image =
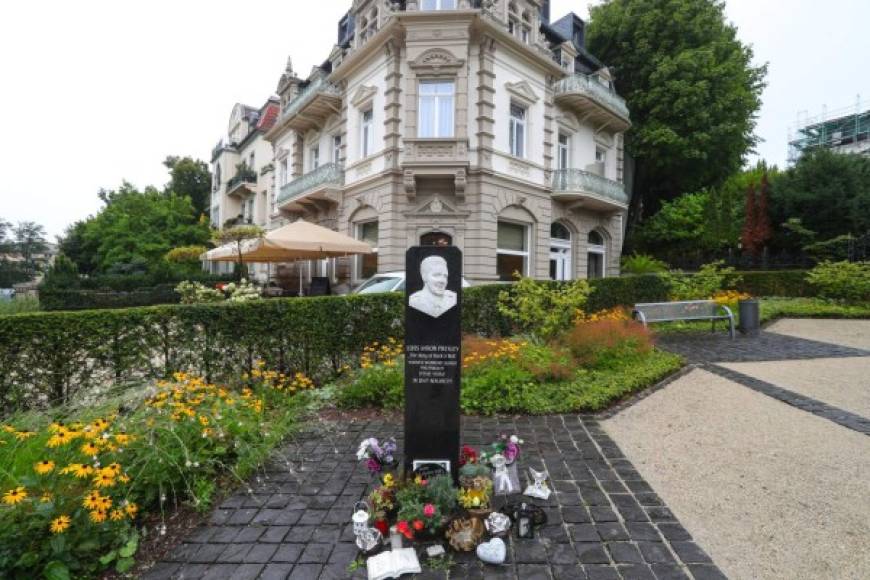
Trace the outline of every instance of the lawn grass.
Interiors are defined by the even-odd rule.
[[[848,304],[816,298],[764,298],[761,304],[761,315],[762,323],[773,321],[780,318],[834,318],[855,319],[870,318],[870,302]]]
[[[0,300],[0,316],[39,311],[40,309],[38,298],[28,297],[20,297],[10,300]]]

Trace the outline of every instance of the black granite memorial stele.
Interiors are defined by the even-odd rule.
[[[405,472],[410,473],[419,469],[425,472],[427,464],[433,464],[446,468],[455,481],[457,475],[460,440],[460,410],[459,405],[461,362],[461,253],[457,247],[411,247],[406,254],[405,363],[405,406],[404,429]],[[434,465],[427,470],[436,471]]]

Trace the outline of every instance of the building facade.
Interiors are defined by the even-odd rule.
[[[870,110],[866,103],[862,103],[859,97],[854,107],[841,109],[830,112],[826,111],[814,118],[803,117],[799,116],[796,132],[789,134],[789,163],[794,165],[804,152],[822,149],[827,149],[837,153],[848,154],[857,154],[870,156]]]
[[[370,242],[377,252],[371,256],[312,265],[304,272],[355,284],[377,272],[403,270],[406,248],[420,244],[452,244],[462,249],[465,276],[474,283],[511,280],[516,273],[541,279],[570,279],[617,275],[628,199],[623,184],[623,133],[631,126],[625,102],[613,91],[609,71],[584,49],[584,22],[572,14],[550,23],[548,0],[356,0],[339,24],[337,43],[327,60],[303,79],[295,73],[289,60],[278,86],[280,114],[263,137],[274,149],[274,184],[268,211],[270,227],[301,218]]]

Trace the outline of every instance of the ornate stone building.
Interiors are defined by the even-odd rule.
[[[465,277],[476,283],[510,279],[514,271],[537,278],[570,279],[618,274],[627,198],[623,184],[623,132],[631,126],[625,102],[613,91],[609,70],[584,49],[584,22],[573,14],[550,23],[548,0],[356,0],[339,25],[338,42],[327,60],[303,79],[288,65],[279,82],[280,115],[263,137],[273,145],[275,172],[269,215],[271,226],[302,218],[371,242],[378,252],[372,257],[316,266],[312,271],[355,284],[374,273],[404,269],[404,250],[415,244],[456,244],[463,252]]]

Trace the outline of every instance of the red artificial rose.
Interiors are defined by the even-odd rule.
[[[397,523],[396,528],[400,533],[404,533],[409,530],[409,526],[407,521],[403,520],[398,522]]]
[[[418,519],[413,521],[413,528],[417,531],[421,531],[424,527],[424,523],[420,520]]]
[[[374,522],[374,527],[385,537],[387,537],[389,533],[389,522],[385,519],[379,519]]]
[[[463,445],[461,449],[459,460],[459,465],[460,467],[468,463],[474,464],[477,463],[477,454],[473,447],[467,445]]]

